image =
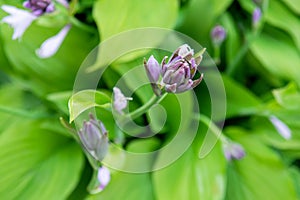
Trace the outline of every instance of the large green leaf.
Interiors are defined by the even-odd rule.
[[[181,157],[169,166],[153,173],[153,180],[156,196],[158,200],[170,199],[175,200],[187,199],[192,200],[199,200],[223,199],[225,192],[225,178],[226,164],[219,142],[210,153],[209,155],[201,159],[198,158],[199,146],[203,141],[201,138],[206,131],[204,124],[200,124],[198,135],[193,144]],[[189,134],[188,130],[185,134]]]
[[[173,0],[153,0],[149,1],[131,0],[99,0],[94,4],[93,11],[93,15],[96,22],[98,26],[102,40],[106,39],[113,35],[120,33],[120,32],[132,29],[146,27],[151,27],[172,28],[175,24],[176,18],[177,16],[178,2]]]
[[[265,16],[267,23],[284,30],[290,34],[299,50],[300,52],[300,21],[299,16],[297,16],[292,13],[281,3],[277,0],[270,0],[270,2],[269,7]]]
[[[2,133],[0,141],[0,196],[4,199],[50,199],[65,199],[74,189],[78,183],[83,163],[83,157],[80,149],[77,144],[70,139],[39,128],[39,123],[31,121],[18,120]]]
[[[225,132],[241,144],[242,144],[246,151],[246,156],[241,160],[232,162],[229,167],[227,197],[228,200],[237,200],[241,199],[250,200],[254,199],[259,200],[271,199],[278,200],[284,199],[297,200],[296,193],[292,178],[280,158],[275,152],[265,145],[253,134],[246,134],[247,132],[239,128],[228,128]]]
[[[112,174],[112,179],[108,186],[100,193],[96,195],[92,195],[87,198],[89,200],[106,199],[117,200],[121,199],[128,200],[136,200],[140,199],[147,200],[151,200],[155,199],[153,191],[151,178],[150,173],[135,174],[131,173],[120,172],[116,172]],[[134,140],[129,143],[127,150],[131,152],[142,153],[150,152],[156,149],[160,141],[153,138],[149,139],[140,139]],[[150,160],[145,160],[149,166],[153,163],[153,159],[148,159]]]
[[[255,56],[261,63],[269,72],[277,77],[282,79],[295,81],[300,86],[300,56],[296,47],[285,42],[271,37],[265,34],[263,34],[257,38],[251,47],[251,51]]]
[[[258,97],[257,97],[252,93],[237,82],[236,82],[229,77],[223,75],[223,79],[226,91],[227,109],[226,116],[227,118],[239,115],[250,114],[254,112],[258,111],[258,107],[262,104],[261,103]]]
[[[105,93],[94,90],[83,90],[78,92],[71,96],[68,103],[69,111],[70,115],[70,119],[69,121],[71,122],[82,113],[87,110],[93,107],[110,108],[110,104],[111,100],[110,97],[105,94]]]
[[[292,10],[298,15],[300,15],[300,1],[290,0],[280,0],[283,2]]]

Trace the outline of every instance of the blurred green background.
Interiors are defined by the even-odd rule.
[[[66,199],[159,200],[199,200],[223,199],[230,200],[283,200],[293,200],[300,199],[300,24],[300,0],[294,0],[120,0],[74,0],[70,2],[73,12],[56,12],[50,15],[46,15],[35,21],[26,31],[21,40],[12,40],[13,29],[3,22],[0,26],[0,199],[46,199]],[[92,176],[92,169],[79,145],[68,131],[60,124],[59,117],[69,118],[67,103],[72,93],[76,73],[88,53],[101,42],[120,32],[141,27],[158,27],[176,30],[192,38],[206,48],[210,56],[218,60],[217,66],[221,73],[226,90],[227,110],[225,121],[214,120],[215,125],[225,122],[222,134],[245,147],[246,156],[240,160],[226,161],[220,141],[211,153],[203,159],[198,158],[199,147],[207,130],[207,125],[199,121],[199,127],[195,141],[182,157],[166,168],[151,173],[139,174],[131,174],[112,170],[112,180],[100,194],[90,195],[86,188]],[[170,95],[162,103],[169,117],[161,134],[149,139],[136,139],[128,137],[122,148],[135,152],[145,152],[160,148],[171,138],[177,127],[176,122],[180,113],[173,108],[177,101],[174,95]],[[139,55],[127,62],[114,63],[107,69],[98,86],[103,91],[110,95],[112,88],[120,77],[142,60],[146,55]],[[73,23],[71,30],[55,55],[46,59],[40,59],[34,51],[48,38],[56,34],[71,18],[78,20]],[[209,116],[210,98],[205,83],[195,89],[202,114]],[[226,31],[226,38],[220,47],[220,56],[215,52],[210,33],[215,25],[222,25]],[[273,115],[288,126],[291,131],[291,138],[284,138],[269,120]],[[141,106],[152,92],[149,86],[135,96],[130,109]],[[116,135],[116,125],[107,113],[106,123],[112,137]],[[263,14],[257,25],[253,26],[252,15],[255,8],[260,8]],[[22,1],[0,0],[1,5],[11,5],[22,8]],[[0,9],[0,19],[8,14]],[[125,80],[125,84],[130,86],[133,80]],[[147,118],[138,122],[148,124]],[[204,70],[210,66],[201,66]],[[187,102],[191,101],[187,93]]]

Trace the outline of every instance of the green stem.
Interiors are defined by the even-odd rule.
[[[96,33],[96,30],[94,28],[83,23],[74,17],[70,17],[70,22],[75,26],[85,31],[92,33]]]
[[[239,63],[244,57],[248,51],[248,50],[251,45],[255,40],[256,39],[258,34],[251,33],[247,36],[246,37],[246,41],[243,45],[240,50],[235,57],[229,64],[228,68],[227,68],[226,72],[230,77],[234,73]]]
[[[214,45],[214,61],[216,64],[217,65],[221,64],[220,63],[220,46],[216,45]]]
[[[158,104],[160,102],[166,97],[167,93],[162,94],[164,95],[159,96],[153,95],[149,101],[139,108],[132,112],[126,115],[125,118],[128,118],[133,120],[147,112],[154,104]]]
[[[211,119],[204,115],[202,115],[196,114],[195,117],[197,119],[205,124],[212,132],[212,133],[216,134],[214,135],[222,141],[220,142],[227,143],[228,141],[227,137],[223,135],[221,130],[213,123]]]

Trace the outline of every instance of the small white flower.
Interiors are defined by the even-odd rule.
[[[100,185],[99,184],[99,189],[102,190],[107,186],[110,181],[111,177],[109,169],[104,166],[103,166],[98,169],[98,173],[97,177]]]
[[[114,97],[113,106],[116,111],[120,114],[123,114],[123,109],[127,107],[128,101],[128,100],[132,100],[132,98],[130,97],[125,97],[124,95],[119,88],[115,87],[114,86],[113,91]]]
[[[43,43],[40,48],[36,50],[36,54],[41,58],[47,58],[53,56],[58,50],[65,38],[69,31],[71,27],[70,23],[63,28],[61,30],[58,34],[54,36],[49,38],[45,41]]]
[[[2,7],[1,5],[1,9],[10,14],[2,19],[1,21],[10,25],[14,30],[14,32],[12,38],[14,40],[22,37],[23,34],[26,30],[37,17],[31,13],[27,11],[21,9],[15,8],[17,7],[7,5],[3,5]]]
[[[290,139],[291,137],[291,131],[289,127],[283,122],[275,116],[273,115],[269,117],[269,119],[280,135],[285,139]]]

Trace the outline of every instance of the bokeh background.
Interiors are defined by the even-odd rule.
[[[212,199],[241,200],[278,200],[295,200],[300,198],[300,50],[300,0],[128,0],[71,0],[69,11],[61,7],[52,13],[43,15],[28,28],[20,40],[12,40],[13,29],[6,23],[0,24],[0,199],[13,199],[61,199],[164,200],[169,199],[208,200]],[[88,193],[87,187],[92,175],[92,169],[81,148],[72,135],[59,121],[60,116],[68,122],[69,116],[67,102],[71,96],[77,71],[89,52],[101,42],[120,32],[142,27],[159,27],[178,31],[192,38],[205,47],[221,72],[226,92],[227,110],[225,119],[212,119],[216,126],[224,123],[223,135],[242,146],[247,154],[242,159],[227,161],[224,155],[222,142],[218,142],[211,153],[205,158],[198,158],[199,148],[208,129],[207,125],[199,121],[199,127],[195,141],[180,159],[164,169],[150,173],[138,174],[125,173],[112,170],[112,180],[101,193],[93,195]],[[176,121],[181,114],[176,108],[177,104],[175,95],[170,95],[162,103],[169,117],[164,128],[154,138],[140,139],[126,136],[122,147],[132,152],[147,152],[162,147],[172,138],[177,127]],[[110,95],[114,85],[123,74],[152,54],[160,58],[164,56],[156,52],[146,52],[112,64],[105,72],[97,88]],[[36,56],[36,50],[48,38],[54,35],[68,23],[72,23],[72,27],[56,54],[49,58],[43,59]],[[206,85],[202,83],[195,89],[202,115],[210,116],[210,98]],[[214,46],[211,36],[211,30],[217,25],[222,25],[226,31],[226,38],[220,46]],[[142,105],[152,93],[151,87],[145,87],[143,91],[135,94],[134,101],[130,103],[130,110]],[[106,122],[112,138],[117,135],[114,121],[107,117]],[[13,5],[23,10],[22,1],[0,0],[0,5]],[[261,11],[261,16],[254,24],[253,13],[258,7]],[[278,119],[284,130],[274,126],[274,118]],[[148,124],[149,120],[145,117],[137,121],[141,124]],[[0,18],[7,16],[6,12],[0,9]],[[133,80],[124,80],[130,89]],[[209,67],[202,63],[201,69],[209,71]],[[291,135],[283,135],[287,127]],[[187,105],[190,100],[187,94]]]

